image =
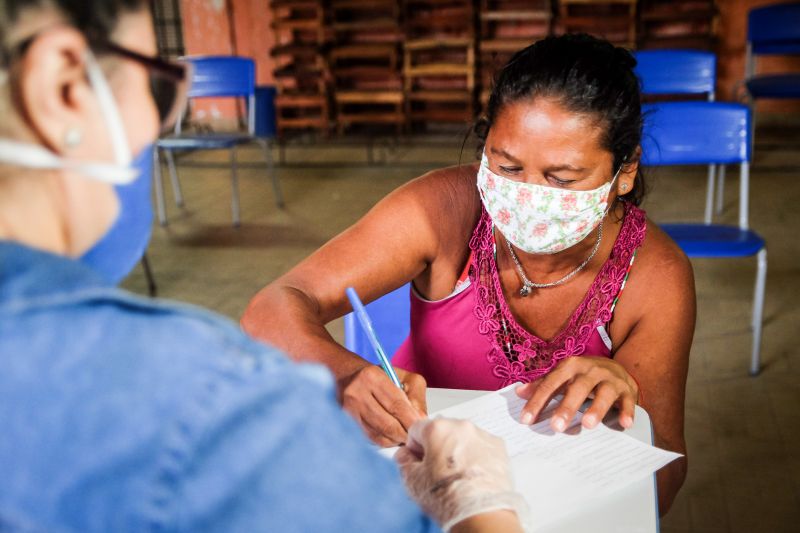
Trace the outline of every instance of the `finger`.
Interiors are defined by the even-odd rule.
[[[636,403],[634,397],[629,394],[623,394],[620,402],[620,408],[619,423],[623,428],[628,429],[632,427],[634,422],[635,407]]]
[[[411,403],[419,412],[420,416],[427,416],[426,392],[427,386],[426,382],[423,376],[413,373],[407,373],[403,378],[404,389]]]
[[[522,410],[520,419],[523,424],[530,424],[534,422],[540,414],[542,410],[567,382],[572,377],[569,372],[558,367],[540,381],[537,385],[533,385],[535,388],[531,396]]]
[[[579,376],[567,387],[565,396],[554,411],[550,423],[551,428],[556,432],[560,432],[564,431],[590,393],[596,385],[596,381],[584,375]]]
[[[515,389],[517,396],[523,399],[530,399],[537,387],[541,383],[542,379],[539,379],[534,381],[519,385]]]
[[[404,436],[408,428],[417,420],[421,418],[421,415],[404,391],[392,385],[375,388],[372,390],[372,394],[386,412],[395,418],[402,427]]]
[[[372,440],[381,445],[386,446],[392,446],[405,442],[407,436],[407,432],[405,428],[395,416],[387,411],[381,402],[380,403],[372,393],[360,408],[360,414],[362,423],[368,431]]]
[[[419,419],[409,428],[406,446],[416,453],[424,453],[424,450],[427,439],[428,427],[432,424],[434,419]]]
[[[406,448],[401,448],[395,455],[395,460],[397,464],[404,482],[407,484],[407,488],[411,489],[410,485],[413,479],[418,478],[418,473],[423,466],[419,460],[413,457],[413,454],[400,453]]]
[[[356,391],[351,388],[346,390],[343,396],[343,409],[356,420],[370,439],[375,443],[383,447],[396,445],[402,442],[405,437],[405,431],[399,423],[390,415],[383,408],[367,388]]]
[[[416,455],[406,446],[401,446],[395,454],[393,458],[394,460],[401,468],[410,464],[420,462],[421,458]]]
[[[582,418],[582,426],[590,429],[596,426],[606,415],[616,402],[619,395],[617,390],[610,383],[602,383],[596,387],[596,393],[589,409],[587,409]]]

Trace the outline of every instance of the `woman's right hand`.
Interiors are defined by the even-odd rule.
[[[395,369],[404,389],[396,387],[380,366],[365,363],[361,368],[343,379],[339,379],[339,393],[342,406],[362,427],[370,439],[378,445],[385,447],[398,445],[406,441],[409,429],[414,422],[425,417],[427,413],[425,398],[426,390],[426,381],[421,375],[399,369]]]

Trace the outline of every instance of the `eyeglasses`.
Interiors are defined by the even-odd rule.
[[[106,39],[89,38],[89,42],[92,50],[99,54],[112,54],[139,63],[147,69],[149,77],[150,90],[158,111],[162,132],[171,129],[182,113],[187,101],[187,96],[192,77],[192,63],[164,60],[158,57],[145,55],[116,44]],[[12,54],[2,54],[2,64],[10,64],[13,58],[23,56],[38,34],[27,39],[18,45]]]
[[[192,77],[192,63],[164,60],[159,57],[144,55],[111,42],[103,40],[92,42],[92,49],[99,53],[108,53],[137,62],[146,68],[148,72],[151,93],[158,111],[162,132],[171,129],[179,118],[186,104],[188,91]]]

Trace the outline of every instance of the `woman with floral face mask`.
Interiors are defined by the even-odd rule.
[[[645,192],[638,166],[643,120],[634,59],[628,51],[583,34],[544,39],[517,53],[498,74],[485,117],[475,129],[482,142],[479,164],[436,170],[401,187],[375,206],[364,218],[256,296],[241,322],[249,332],[271,341],[299,358],[311,353],[338,376],[341,402],[378,444],[401,442],[409,425],[425,411],[425,386],[492,390],[520,381],[519,394],[528,400],[521,422],[532,423],[553,394],[564,393],[551,424],[559,432],[588,398],[592,401],[581,422],[593,427],[616,405],[622,426],[631,426],[636,402],[643,405],[651,415],[657,445],[686,454],[683,427],[685,382],[695,317],[695,299],[691,266],[680,249],[637,208]],[[352,285],[369,302],[388,292],[411,280],[411,334],[393,358],[406,392],[402,394],[381,371],[334,343],[323,324],[349,311],[344,288]],[[686,461],[677,461],[658,473],[660,508],[666,512],[685,477]]]

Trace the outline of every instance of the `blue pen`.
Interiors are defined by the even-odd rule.
[[[348,287],[345,292],[352,306],[354,312],[366,334],[369,341],[377,355],[383,369],[395,385],[403,390],[403,387],[375,333],[371,320],[364,306],[354,288]]]

